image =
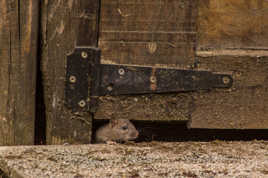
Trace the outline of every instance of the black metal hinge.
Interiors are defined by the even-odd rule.
[[[143,94],[150,93],[164,93],[175,92],[190,91],[205,90],[215,88],[229,88],[232,86],[233,80],[231,76],[226,74],[216,74],[209,71],[187,70],[172,68],[166,68],[126,65],[100,64],[100,50],[97,48],[76,48],[74,52],[71,55],[67,56],[67,61],[66,82],[65,95],[66,105],[74,110],[82,109],[89,110],[91,97],[109,95]]]

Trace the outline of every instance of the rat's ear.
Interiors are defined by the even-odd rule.
[[[118,124],[118,120],[116,119],[110,119],[111,128],[112,127],[113,127]]]

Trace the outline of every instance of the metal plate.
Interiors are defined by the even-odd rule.
[[[100,52],[98,49],[94,48],[76,48],[74,52],[71,55],[67,56],[66,80],[65,95],[65,101],[66,106],[73,109],[74,110],[78,109],[83,110],[87,110],[89,109],[90,95],[89,91],[90,83],[90,77],[91,69],[94,65],[99,63],[99,60]]]
[[[119,65],[101,64],[98,68],[99,78],[95,80],[95,87],[99,89],[94,91],[92,94],[94,96],[111,95],[134,94],[157,93],[164,93],[175,92],[188,91],[205,90],[215,88],[228,88],[232,86],[233,81],[230,75],[220,74],[214,74],[208,71],[181,70],[179,69],[163,68],[143,67],[137,66]]]
[[[232,86],[233,80],[230,75],[221,74],[217,74],[207,71],[184,70],[171,68],[159,68],[144,66],[118,65],[104,64],[100,64],[100,50],[96,48],[76,48],[74,52],[71,55],[67,56],[67,66],[66,79],[65,98],[67,107],[71,108],[74,110],[82,110],[89,111],[90,107],[97,104],[93,96],[135,94],[158,93],[164,93],[188,91],[205,90],[216,88],[228,88]]]

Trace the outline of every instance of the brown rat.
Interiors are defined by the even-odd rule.
[[[117,142],[123,142],[131,140],[135,140],[138,137],[139,133],[136,129],[134,125],[128,120],[124,119],[111,119],[109,123],[103,126],[97,130],[96,135],[96,142],[99,143],[104,143],[116,141]]]

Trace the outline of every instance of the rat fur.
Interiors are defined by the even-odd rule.
[[[111,119],[109,123],[103,126],[97,130],[96,135],[95,141],[98,143],[117,142],[123,142],[131,140],[135,140],[138,137],[139,133],[136,129],[134,125],[128,120],[124,119]]]

